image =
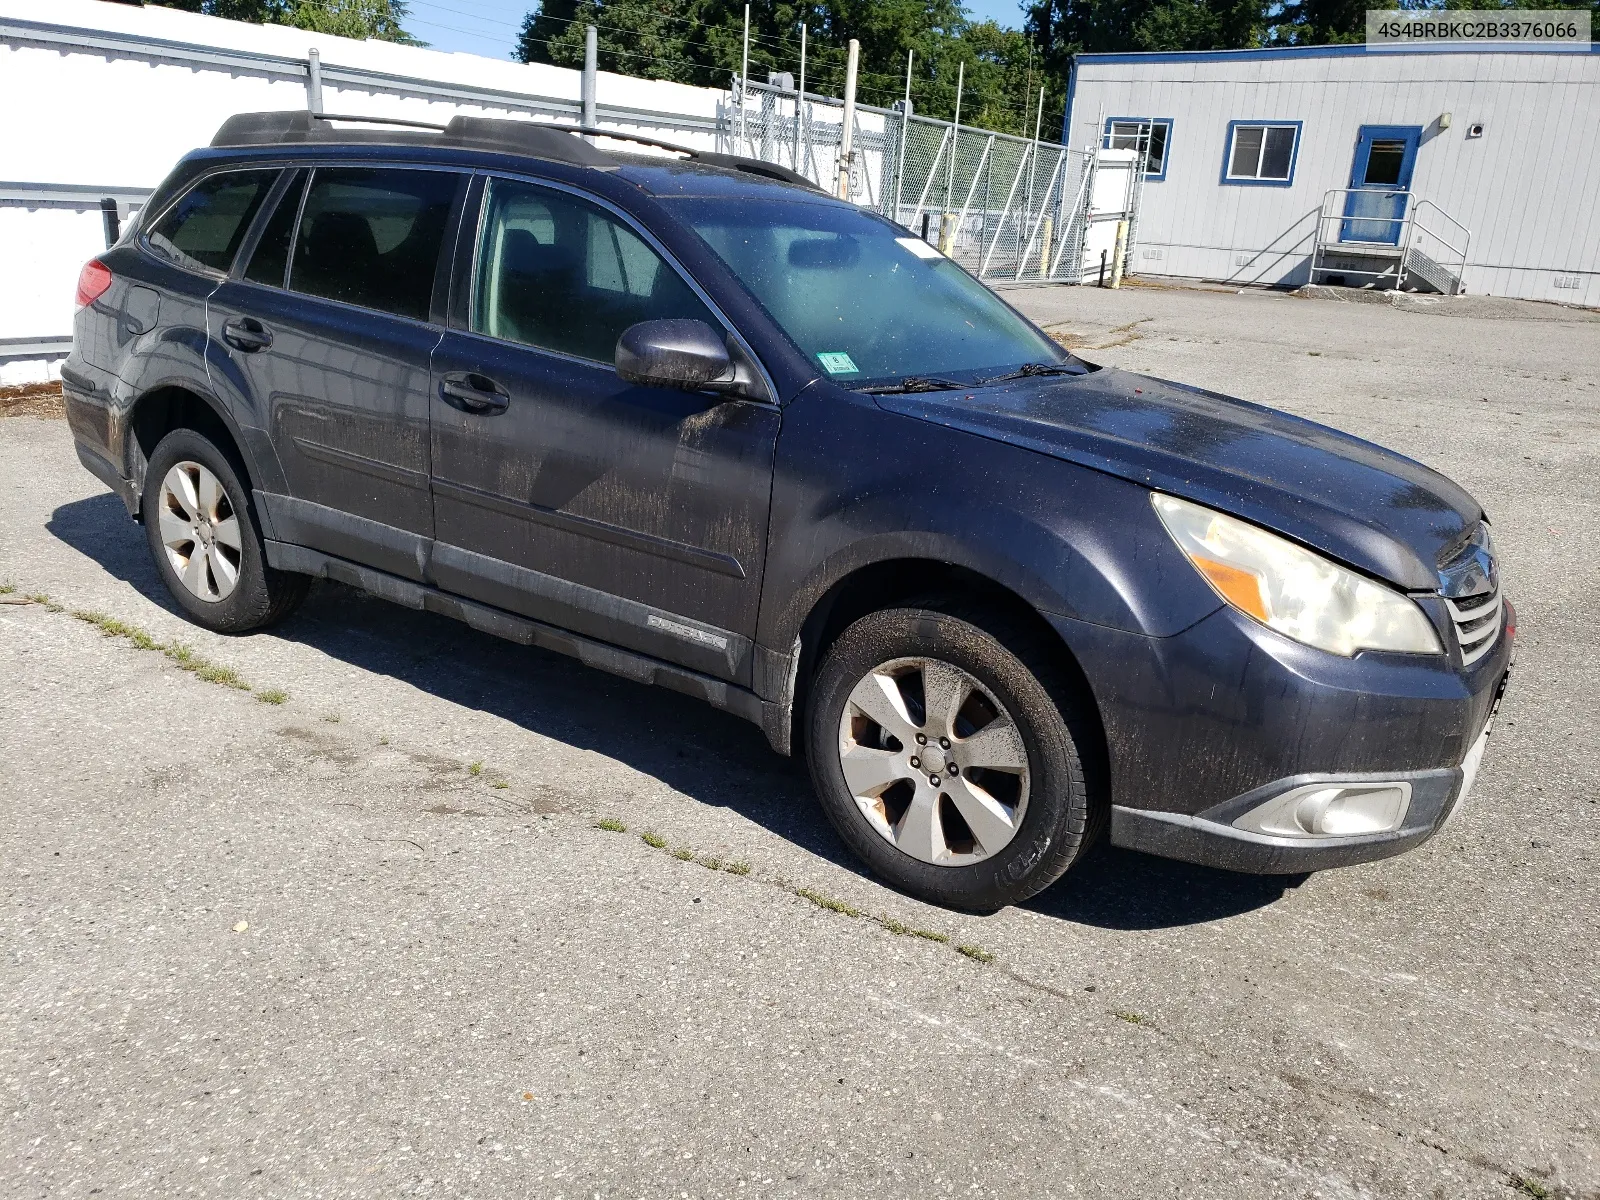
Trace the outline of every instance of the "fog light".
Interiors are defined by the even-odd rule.
[[[1376,834],[1400,829],[1408,810],[1412,791],[1410,782],[1353,783],[1322,783],[1300,786],[1266,801],[1233,821],[1234,828],[1268,835],[1294,837],[1344,837]]]

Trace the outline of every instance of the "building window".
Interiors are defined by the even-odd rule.
[[[1292,183],[1301,127],[1298,121],[1265,122],[1235,121],[1230,123],[1222,181],[1233,184],[1287,186]]]
[[[1172,119],[1115,117],[1106,119],[1102,144],[1105,149],[1132,150],[1146,152],[1145,179],[1159,181],[1165,178],[1172,123]]]

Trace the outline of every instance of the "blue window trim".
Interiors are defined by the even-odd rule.
[[[1113,123],[1136,123],[1165,126],[1166,130],[1162,167],[1159,173],[1146,171],[1144,178],[1146,182],[1160,182],[1166,180],[1172,144],[1173,119],[1142,116],[1118,116],[1106,118],[1101,134],[1101,148],[1107,148],[1111,133]]]
[[[1228,125],[1220,176],[1220,183],[1225,186],[1262,186],[1287,188],[1293,185],[1303,130],[1303,122],[1298,120],[1257,119],[1231,120]],[[1262,126],[1293,127],[1295,132],[1289,168],[1289,176],[1286,180],[1230,177],[1229,172],[1234,144],[1235,130],[1241,126],[1255,127]]]
[[[1371,54],[1456,54],[1517,53],[1600,54],[1600,40],[1589,43],[1486,43],[1398,44],[1391,46],[1371,46],[1364,43],[1350,43],[1320,46],[1263,48],[1239,50],[1129,52],[1082,52],[1073,57],[1075,65],[1090,66],[1100,65],[1198,63],[1213,61],[1249,61],[1333,57],[1359,57]]]

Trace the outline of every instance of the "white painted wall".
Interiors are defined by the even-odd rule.
[[[151,189],[190,149],[207,144],[224,118],[242,112],[306,108],[306,56],[314,46],[322,56],[324,110],[445,122],[456,114],[573,120],[559,110],[580,100],[580,71],[320,35],[286,27],[231,22],[164,8],[140,8],[92,0],[0,0],[0,181],[0,340],[70,336],[75,282],[82,263],[104,248],[102,217],[95,201],[19,201],[20,184],[79,184],[94,189]],[[600,73],[596,89],[604,123],[711,150],[717,147],[713,123],[726,105],[725,91]],[[0,350],[0,386],[54,375],[64,354],[23,359]],[[161,43],[130,47],[128,35]],[[480,93],[475,100],[461,98],[462,89]]]
[[[1178,55],[1086,55],[1079,58],[1066,142],[1079,149],[1097,142],[1103,118],[1141,116],[1173,120],[1166,178],[1144,186],[1134,269],[1142,273],[1285,285],[1306,281],[1315,214],[1327,189],[1347,187],[1360,125],[1424,126],[1411,189],[1466,225],[1472,234],[1465,279],[1467,291],[1600,307],[1600,53],[1535,51],[1369,52],[1358,46],[1343,52],[1227,52]],[[1230,120],[1298,120],[1304,123],[1292,187],[1225,186],[1220,181]],[[1486,136],[1468,140],[1468,125],[1483,122]],[[1451,127],[1439,131],[1437,118],[1449,111]],[[1557,288],[1558,276],[1580,286]]]

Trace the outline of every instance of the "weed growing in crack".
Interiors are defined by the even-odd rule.
[[[1138,1026],[1150,1026],[1152,1023],[1150,1019],[1136,1012],[1120,1010],[1112,1010],[1111,1015],[1124,1022]]]
[[[106,637],[123,637],[140,650],[156,650],[161,648],[161,644],[145,631],[102,612],[91,610],[73,610],[71,614],[74,618],[94,626]]]
[[[595,828],[613,833],[623,833],[627,832],[627,826],[620,820],[609,817],[605,817],[595,822]]]
[[[942,944],[948,944],[950,940],[949,936],[940,932],[922,929],[908,925],[887,915],[874,918],[879,925],[887,931],[898,936],[910,936],[920,938]]]
[[[655,849],[664,849],[667,845],[666,839],[660,835],[651,831],[643,831],[640,836],[645,843]]]
[[[694,851],[684,847],[679,847],[671,850],[670,852],[673,857],[681,861],[692,861],[695,857]]]
[[[181,643],[174,642],[160,647],[165,655],[182,670],[192,673],[202,680],[245,691],[251,691],[250,685],[233,669],[215,664],[200,656],[190,647]]]
[[[742,861],[734,861],[723,864],[722,868],[725,872],[739,876],[746,876],[750,874],[751,870],[750,864]]]
[[[481,759],[470,763],[467,769],[470,776],[477,777],[481,775],[483,768],[483,763]]]
[[[956,948],[957,952],[980,963],[988,963],[993,961],[995,955],[974,944],[958,944]]]
[[[796,895],[810,901],[818,907],[853,918],[863,915],[859,910],[842,900],[827,896],[808,888],[795,889]]]
[[[289,695],[285,690],[274,688],[269,688],[256,691],[256,699],[261,702],[272,705],[281,705],[289,699]]]

